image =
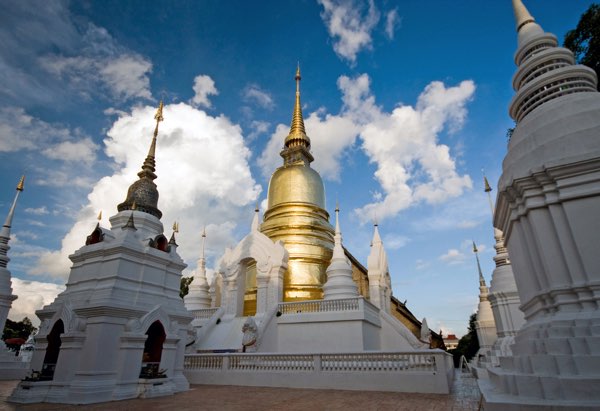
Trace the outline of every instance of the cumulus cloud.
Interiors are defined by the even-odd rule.
[[[242,92],[242,96],[245,102],[250,103],[254,103],[263,108],[270,110],[274,107],[273,97],[266,91],[262,89],[256,84],[250,84],[246,86]]]
[[[475,88],[473,81],[464,81],[453,87],[447,87],[441,82],[431,82],[421,94],[415,106],[399,105],[390,114],[377,105],[370,89],[370,78],[365,74],[352,78],[341,76],[338,80],[338,87],[341,92],[343,105],[339,115],[327,113],[321,108],[311,113],[305,120],[307,133],[311,139],[313,154],[315,158],[313,166],[326,179],[339,181],[343,156],[359,137],[362,151],[377,168],[374,176],[382,188],[374,192],[372,202],[355,211],[362,222],[385,219],[397,215],[400,211],[419,203],[440,204],[459,196],[472,185],[470,176],[459,174],[448,146],[439,143],[438,135],[446,130],[456,132],[464,123],[467,113],[465,105],[472,98]],[[282,163],[279,154],[289,126],[279,123],[257,162],[266,176]]]
[[[37,316],[34,315],[35,311],[52,302],[60,292],[64,290],[65,286],[47,282],[31,281],[23,280],[13,277],[12,282],[13,294],[19,296],[12,304],[8,317],[14,321],[20,321],[27,316],[32,322],[35,327],[39,326],[40,322]]]
[[[210,108],[212,104],[210,100],[209,101],[209,96],[219,94],[214,81],[210,76],[206,75],[199,75],[194,78],[193,90],[195,94],[192,100],[192,104],[196,106]]]
[[[361,2],[349,0],[317,0],[323,8],[321,17],[327,28],[331,37],[335,38],[333,47],[336,53],[342,58],[353,64],[355,63],[357,54],[363,49],[370,49],[372,46],[372,40],[371,33],[379,21],[380,17],[380,13],[375,5],[373,0],[369,0],[367,11]]]
[[[447,88],[442,82],[431,82],[419,97],[415,107],[404,105],[399,106],[390,113],[382,113],[378,108],[373,114],[372,119],[361,131],[362,147],[371,162],[377,165],[375,175],[385,194],[384,198],[367,205],[357,211],[363,221],[376,217],[380,219],[390,217],[418,202],[434,204],[441,203],[450,198],[459,196],[464,190],[472,187],[472,181],[468,175],[461,175],[457,172],[455,162],[451,156],[449,147],[438,142],[438,135],[446,128],[454,132],[461,127],[466,117],[466,103],[472,98],[475,88],[473,81],[463,81],[457,86]]]
[[[396,250],[403,247],[410,242],[410,238],[401,235],[393,234],[389,234],[383,237],[383,241],[387,250]]]
[[[172,221],[178,221],[180,226],[179,241],[179,252],[189,264],[194,265],[198,257],[202,227],[207,225],[207,250],[217,250],[234,243],[234,231],[238,222],[245,228],[250,225],[252,207],[262,189],[252,178],[248,162],[251,154],[244,142],[240,127],[232,123],[224,116],[211,116],[185,103],[165,105],[163,113],[165,119],[160,125],[156,156],[158,178],[156,182],[160,194],[159,207],[163,213],[162,220],[168,234]],[[114,174],[103,178],[94,184],[86,204],[78,214],[76,223],[62,241],[61,250],[43,253],[31,274],[48,275],[65,279],[70,265],[67,256],[84,244],[85,238],[92,230],[99,210],[103,210],[105,220],[101,223],[107,226],[107,218],[116,212],[116,205],[124,200],[128,188],[137,178],[137,174],[147,153],[154,127],[153,118],[156,109],[152,107],[135,107],[129,114],[116,120],[104,141],[106,154],[116,163]]]
[[[385,32],[387,36],[390,40],[393,40],[395,31],[398,26],[399,26],[400,22],[400,18],[398,14],[398,10],[394,9],[386,13],[385,24]]]
[[[464,253],[457,249],[449,249],[446,253],[440,256],[439,257],[440,260],[450,265],[454,265],[463,263],[465,261],[466,257]]]

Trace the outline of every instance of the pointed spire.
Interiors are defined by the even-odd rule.
[[[191,311],[201,309],[210,308],[211,304],[211,297],[209,291],[209,285],[206,276],[205,247],[206,231],[204,226],[202,233],[202,238],[201,255],[197,263],[197,269],[193,276],[193,280],[189,287],[189,292],[184,298],[184,303],[187,309]]]
[[[97,220],[100,221],[102,220],[102,211],[101,209],[97,217]]]
[[[134,204],[138,210],[152,215],[160,219],[162,216],[162,212],[157,207],[159,195],[156,185],[153,180],[157,178],[155,171],[155,156],[157,136],[158,136],[159,123],[164,120],[163,115],[163,101],[161,100],[154,118],[156,123],[151,144],[148,153],[141,170],[138,174],[139,180],[133,183],[129,188],[126,200],[117,207],[119,212],[134,209]]]
[[[25,176],[23,175],[20,179],[16,187],[16,193],[11,207],[5,221],[2,231],[0,235],[10,237],[10,230],[17,202],[19,195],[24,189],[24,184]]]
[[[373,237],[371,243],[372,247],[373,246],[377,244],[383,244],[382,240],[380,236],[378,228],[378,225],[375,221],[374,226],[374,230]]]
[[[473,251],[476,257],[477,264],[479,276],[479,279],[480,287],[484,287],[486,286],[485,281],[480,264],[480,261],[478,255],[478,250],[474,241],[473,242]]]
[[[178,243],[177,245],[175,235],[176,231],[173,231],[169,241],[168,244],[171,245],[178,246]]]
[[[260,211],[259,210],[258,205],[257,203],[254,212],[253,220],[251,226],[251,231],[259,231],[260,225],[260,219],[259,215]]]
[[[324,299],[331,299],[350,298],[358,296],[358,288],[352,277],[352,268],[345,254],[342,243],[342,237],[339,222],[339,205],[337,205],[335,210],[336,216],[336,229],[334,239],[334,247],[331,262],[326,271],[327,275],[327,282],[323,285]]]
[[[517,33],[524,26],[529,23],[534,23],[535,19],[531,15],[524,5],[521,0],[513,0],[512,3],[516,21]]]
[[[296,85],[296,94],[290,131],[284,142],[284,149],[280,154],[284,159],[285,165],[301,161],[306,164],[310,164],[314,159],[310,152],[311,143],[309,138],[306,134],[302,112],[300,96],[300,84],[301,76],[299,62],[298,64],[295,77]]]
[[[10,232],[18,198],[20,194],[24,189],[24,184],[25,176],[23,175],[17,185],[16,189],[16,193],[12,204],[3,226],[0,232],[0,267],[5,268],[10,260],[7,255],[7,253],[10,248],[8,245],[10,238]]]

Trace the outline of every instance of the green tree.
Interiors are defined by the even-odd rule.
[[[596,73],[600,79],[600,5],[596,4],[592,4],[581,16],[576,28],[566,33],[564,41],[564,46],[573,52],[578,63],[583,64],[595,70]]]
[[[479,349],[479,344],[475,326],[476,318],[476,314],[474,313],[470,316],[469,321],[468,331],[459,341],[458,345],[455,349],[447,351],[453,355],[455,367],[458,367],[461,355],[464,355],[468,361],[469,360],[474,357]]]
[[[194,276],[187,277],[183,277],[182,275],[180,282],[180,292],[179,294],[182,299],[189,293],[189,286],[193,280]]]
[[[28,317],[24,317],[23,320],[17,322],[7,319],[5,325],[2,335],[2,340],[6,341],[10,339],[19,338],[26,340],[32,332],[34,332],[36,329],[32,324]],[[14,350],[18,350],[21,344],[6,344],[7,348]]]

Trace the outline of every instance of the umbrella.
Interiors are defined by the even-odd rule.
[[[5,343],[11,345],[21,345],[25,343],[26,341],[25,339],[21,338],[10,338],[5,340]]]

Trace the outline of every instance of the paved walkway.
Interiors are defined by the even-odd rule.
[[[202,385],[193,385],[189,391],[172,396],[153,399],[137,399],[84,406],[86,410],[145,411],[217,410],[221,411],[272,410],[300,411],[313,410],[333,411],[338,410],[380,410],[391,411],[395,410],[460,411],[474,411],[479,410],[480,395],[475,378],[470,375],[457,372],[451,395],[433,394],[415,394],[379,392],[276,388]],[[0,410],[71,410],[83,408],[82,406],[51,404],[18,405],[7,403],[6,399],[18,381],[0,381]]]

